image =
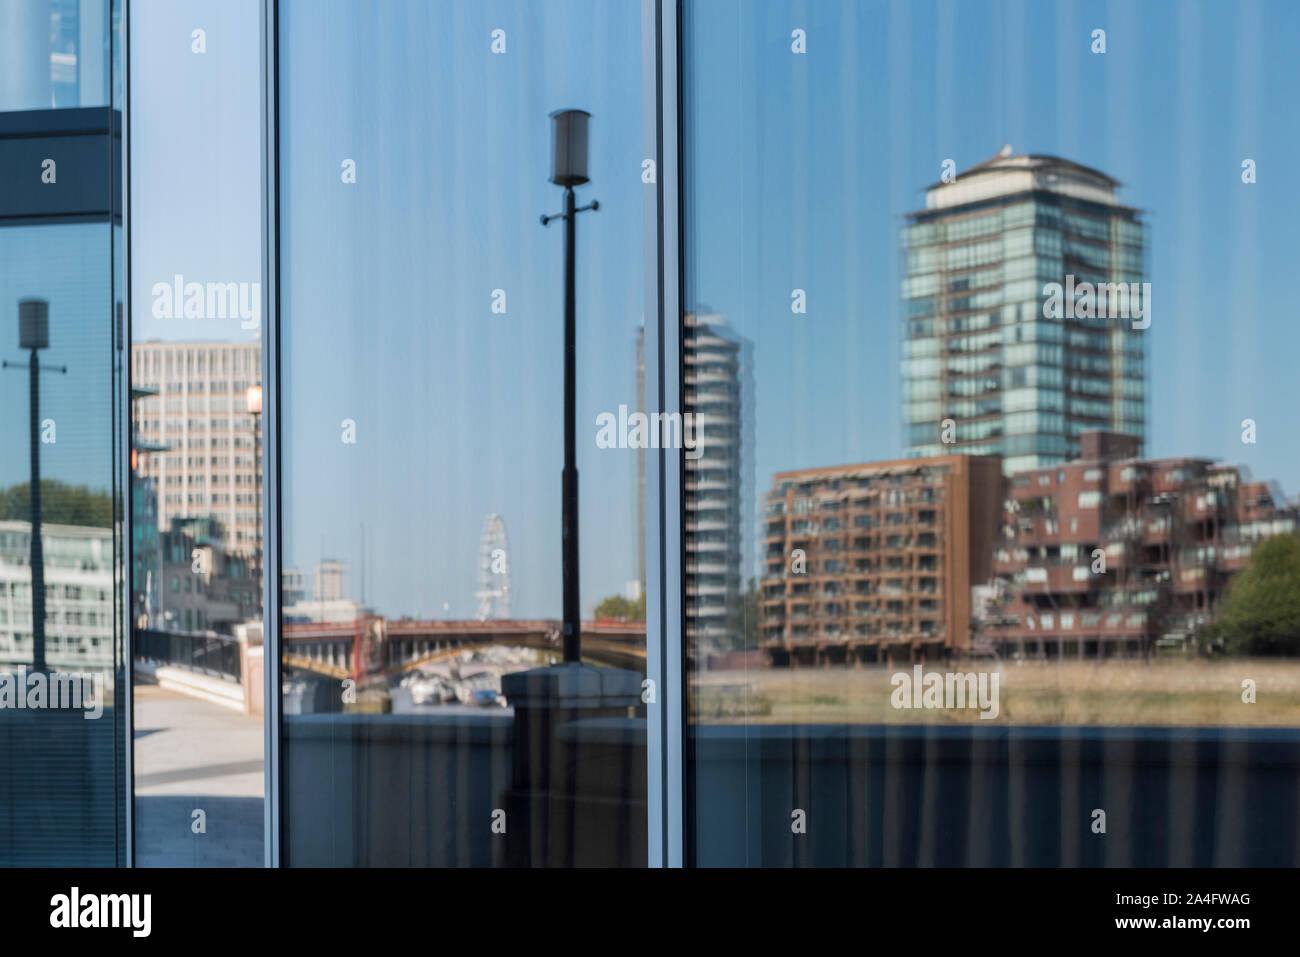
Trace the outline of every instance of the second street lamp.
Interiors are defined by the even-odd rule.
[[[590,181],[587,175],[588,113],[581,110],[561,110],[551,114],[553,125],[553,160],[551,182],[564,188],[564,210],[562,214],[541,217],[542,226],[561,218],[565,221],[564,328],[564,428],[565,458],[562,479],[562,523],[563,653],[565,662],[580,662],[580,626],[578,495],[578,475],[576,465],[576,398],[575,375],[576,353],[575,286],[576,256],[576,215],[583,211],[600,209],[597,200],[585,207],[576,207],[574,188]]]
[[[33,672],[46,672],[44,559],[42,543],[42,507],[40,465],[39,375],[42,370],[66,374],[67,366],[40,366],[38,352],[49,348],[49,302],[41,299],[24,299],[18,303],[19,347],[30,352],[29,371],[30,465],[30,550],[33,663]],[[21,364],[4,361],[3,368],[20,368]]]
[[[254,383],[246,389],[246,401],[247,411],[252,415],[254,434],[254,487],[256,495],[256,513],[255,570],[258,595],[262,595],[263,555],[262,504],[260,492],[262,487],[261,444],[261,429],[263,405],[262,385]]]

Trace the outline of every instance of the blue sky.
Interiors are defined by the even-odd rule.
[[[755,346],[757,491],[780,469],[897,457],[901,453],[898,387],[898,226],[949,157],[962,169],[1010,144],[1019,152],[1055,153],[1101,169],[1124,183],[1120,199],[1147,211],[1154,318],[1148,341],[1148,453],[1226,458],[1300,491],[1300,458],[1286,418],[1297,405],[1294,332],[1283,324],[1300,212],[1288,162],[1300,152],[1292,67],[1300,23],[1296,3],[806,3],[712,0],[694,5],[686,38],[693,79],[688,304],[719,310]],[[322,554],[351,560],[358,578],[365,530],[370,601],[389,614],[472,615],[479,532],[486,512],[503,514],[510,536],[516,614],[559,615],[561,233],[536,219],[559,208],[560,191],[547,183],[550,109],[576,106],[592,111],[592,184],[581,193],[603,207],[579,220],[579,413],[585,607],[635,578],[634,452],[595,449],[594,415],[635,401],[634,337],[642,306],[640,15],[636,2],[350,4],[286,2],[282,66],[284,187],[286,563],[308,569]],[[237,322],[151,319],[148,287],[179,272],[199,281],[259,278],[257,3],[135,3],[132,65],[136,338],[241,338]],[[790,289],[808,290],[808,315],[790,314]],[[1240,443],[1240,421],[1258,420],[1258,445]],[[790,30],[807,31],[807,55],[790,54]],[[358,422],[358,444],[339,442],[343,418]],[[207,30],[207,54],[189,52],[193,28]],[[1256,160],[1259,182],[1240,183],[1242,158]],[[340,182],[342,159],[357,160],[357,184]],[[1107,30],[1107,53],[1090,53],[1090,32]],[[507,291],[506,315],[490,312],[491,290]],[[490,53],[490,31],[505,29],[507,53]]]
[[[111,472],[110,356],[110,325],[102,320],[110,314],[113,291],[109,280],[111,257],[110,226],[89,223],[0,228],[0,302],[5,306],[0,318],[0,358],[23,365],[0,371],[0,450],[7,450],[0,460],[0,488],[30,480],[29,438],[29,374],[26,367],[31,354],[17,350],[17,301],[34,296],[49,302],[49,348],[38,353],[41,366],[66,368],[66,373],[45,370],[41,375],[40,419],[54,421],[54,441],[41,446],[42,477],[103,489]]]
[[[780,469],[890,457],[901,451],[898,376],[898,228],[951,157],[962,170],[1010,143],[1016,151],[1057,154],[1099,168],[1124,183],[1119,199],[1146,211],[1155,316],[1148,341],[1148,454],[1196,454],[1244,462],[1260,477],[1277,478],[1292,496],[1300,487],[1300,462],[1288,419],[1298,397],[1292,374],[1296,340],[1285,310],[1300,221],[1300,199],[1288,183],[1289,160],[1300,148],[1292,54],[1300,34],[1300,7],[1290,3],[773,3],[717,0],[699,4],[687,30],[694,68],[696,198],[693,297],[725,313],[756,343],[758,479]],[[1248,416],[1259,422],[1259,444],[1242,445],[1239,422]],[[808,290],[808,316],[790,315],[790,289]],[[1260,181],[1248,187],[1239,181],[1242,158],[1256,159]],[[790,30],[807,30],[808,55],[790,55]],[[1107,30],[1107,53],[1090,52],[1091,30]]]

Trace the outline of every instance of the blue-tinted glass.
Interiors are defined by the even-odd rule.
[[[604,441],[600,417],[637,414],[643,300],[640,6],[593,2],[529,3],[282,3],[280,33],[282,502],[285,854],[288,864],[427,865],[634,863],[645,860],[644,611],[638,447]],[[577,108],[590,113],[589,184],[578,188],[577,206],[599,200],[599,209],[576,213],[576,457],[579,474],[581,664],[562,665],[561,476],[564,463],[564,221],[543,228],[538,216],[562,212],[563,190],[551,184],[551,111]]]
[[[1300,23],[1290,3],[1137,5],[686,0],[682,44],[686,403],[728,411],[740,448],[686,468],[685,600],[692,697],[692,858],[702,864],[1295,864],[1300,852],[1292,801],[1300,743],[1294,658],[1296,610],[1298,447],[1280,413],[1297,402],[1287,272],[1300,210],[1295,193],[1256,174],[1269,162],[1288,163],[1300,139],[1283,76]],[[1251,808],[1198,800],[1185,774],[1220,793],[1274,794]],[[1182,763],[1179,740],[1197,740],[1193,772]],[[1109,811],[1105,841],[1095,838],[1094,808]]]
[[[0,545],[0,763],[9,782],[0,801],[0,861],[9,864],[111,865],[119,861],[119,796],[121,639],[116,591],[119,553],[115,550],[113,461],[112,231],[107,224],[0,227],[0,350],[5,364],[0,379]],[[20,333],[20,303],[33,300],[47,304],[43,334]],[[39,501],[32,501],[32,453],[37,456]],[[41,552],[33,551],[33,522],[39,517]],[[41,570],[40,589],[33,587],[33,569]]]
[[[105,106],[120,101],[120,48],[110,42],[120,20],[120,6],[112,0],[14,0],[0,7],[0,110],[17,110]]]
[[[262,667],[261,422],[258,407],[262,360],[259,158],[259,11],[257,3],[213,4],[189,2],[136,7],[132,19],[132,338],[130,348],[132,463],[132,619],[134,627],[134,858],[137,866],[262,866],[265,860],[264,672]]]
[[[112,176],[119,164],[120,103],[111,102],[107,68],[115,42],[109,3],[18,2],[0,7],[0,252],[0,593],[0,763],[6,783],[0,794],[0,865],[112,866],[126,861],[126,683],[124,679],[125,582],[122,341],[119,335],[122,281],[121,195]]]

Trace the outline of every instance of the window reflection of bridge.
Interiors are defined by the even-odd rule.
[[[400,675],[465,652],[492,647],[524,647],[562,655],[559,620],[510,620],[392,621],[379,617],[363,617],[350,622],[287,623],[283,626],[282,663],[286,669],[339,679]],[[645,672],[645,623],[597,620],[583,623],[581,644],[584,661]]]

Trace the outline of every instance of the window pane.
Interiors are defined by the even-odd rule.
[[[282,3],[280,33],[282,500],[285,858],[290,865],[444,865],[633,864],[646,861],[644,714],[645,614],[638,446],[604,440],[602,413],[624,421],[638,409],[642,278],[640,9],[635,3],[421,3]],[[579,473],[581,665],[562,665],[561,478],[564,461],[564,222],[541,226],[539,215],[562,212],[563,191],[550,183],[551,111],[578,108],[590,113],[590,185],[578,188],[578,206],[599,199],[599,209],[576,214],[576,454]]]
[[[26,110],[59,108],[102,107],[121,103],[120,70],[121,44],[110,44],[110,34],[120,29],[120,4],[111,0],[13,0],[0,13],[0,110]]]
[[[265,863],[261,527],[262,427],[259,409],[262,353],[259,169],[258,4],[243,2],[196,14],[196,4],[168,4],[137,8],[132,19],[132,257],[134,301],[131,352],[133,463],[134,781],[136,865],[258,867]],[[178,136],[177,116],[207,117]],[[195,54],[195,30],[202,30],[205,53]]]
[[[1296,628],[1273,614],[1300,572],[1294,493],[1300,482],[1298,446],[1275,412],[1297,401],[1287,333],[1270,316],[1286,315],[1288,252],[1297,242],[1296,196],[1254,174],[1262,156],[1291,156],[1300,134],[1272,72],[1285,70],[1300,24],[1288,3],[1168,4],[1110,9],[1103,31],[1073,4],[687,1],[683,29],[686,403],[706,418],[704,458],[686,465],[686,629],[692,663],[693,859],[704,864],[1295,864],[1300,842],[1291,810],[1298,739]],[[1242,809],[1197,801],[1185,773],[1229,793],[1286,793]],[[1195,772],[1185,772],[1177,740],[1196,740]],[[1093,840],[1093,810],[1108,812],[1109,838]]]
[[[120,113],[101,99],[97,109],[65,111],[62,102],[25,101],[14,93],[22,79],[5,72],[0,88],[0,348],[0,705],[0,866],[112,866],[125,862],[124,549],[122,522],[124,469],[116,451],[124,446],[121,339],[114,333],[122,296],[121,196],[113,190],[113,162],[120,147]],[[48,64],[49,6],[37,11],[40,29],[15,37],[8,32],[41,5],[19,3],[0,10],[0,36],[5,48]],[[108,45],[108,18],[100,21],[96,41]]]

